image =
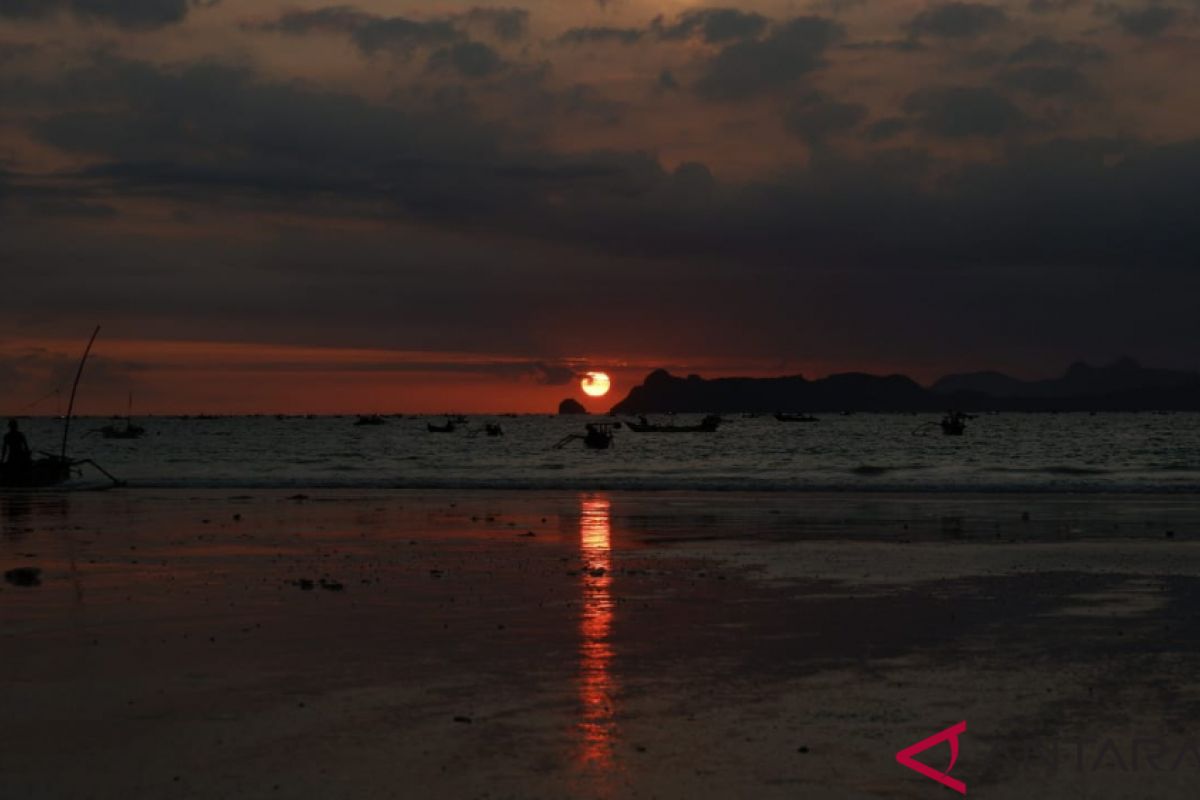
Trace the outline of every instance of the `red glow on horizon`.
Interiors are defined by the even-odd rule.
[[[698,373],[707,378],[739,376],[756,377],[800,374],[813,378],[850,368],[830,363],[695,358],[682,365],[667,355],[638,354],[636,358],[609,356],[518,356],[452,351],[421,351],[230,342],[122,339],[106,337],[103,331],[85,371],[76,409],[80,415],[126,414],[132,393],[134,415],[213,413],[217,414],[496,413],[555,413],[561,400],[573,397],[592,413],[604,414],[653,370],[662,366],[678,376]],[[7,385],[1,414],[18,415],[64,414],[69,385],[84,339],[9,339],[0,343],[0,360],[19,364],[18,380]],[[602,396],[588,396],[577,375],[588,373],[608,375],[611,389]],[[854,369],[882,374],[899,371],[879,365],[855,364]],[[564,367],[570,378],[550,380],[544,365]]]

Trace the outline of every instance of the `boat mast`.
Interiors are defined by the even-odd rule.
[[[72,388],[65,420],[60,459],[66,461],[67,448],[69,431],[77,389],[85,363],[100,329],[100,325],[97,325],[86,347],[78,367]]]

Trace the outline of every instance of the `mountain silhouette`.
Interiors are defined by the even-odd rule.
[[[612,408],[613,414],[808,411],[937,411],[953,408],[968,410],[1070,411],[1200,410],[1200,372],[1145,368],[1132,358],[1124,358],[1104,367],[1075,362],[1058,378],[1028,381],[992,371],[947,375],[927,389],[905,375],[878,376],[861,373],[843,373],[811,381],[800,375],[763,378],[727,378],[705,379],[694,374],[681,378],[659,368]]]

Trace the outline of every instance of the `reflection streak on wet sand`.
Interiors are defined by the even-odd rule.
[[[585,496],[581,502],[581,553],[585,566],[582,576],[582,612],[580,622],[580,642],[579,692],[582,708],[580,726],[582,749],[579,757],[585,766],[606,767],[611,765],[615,733],[613,699],[615,684],[611,671],[613,652],[610,637],[613,615],[612,598],[610,500],[602,496]]]

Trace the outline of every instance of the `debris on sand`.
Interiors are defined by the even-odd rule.
[[[329,591],[337,591],[339,592],[344,590],[344,585],[337,581],[321,579],[319,583],[322,589]]]
[[[22,587],[35,587],[41,585],[41,569],[32,567],[22,567],[9,570],[5,572],[5,580],[12,585]]]
[[[286,583],[297,587],[305,591],[312,591],[315,587],[315,583],[311,579],[303,578],[297,580],[287,581]]]
[[[535,537],[536,533],[534,531],[530,530],[525,532],[517,535],[523,537]]]
[[[453,718],[453,722],[468,724],[472,723],[472,718],[468,716],[458,715]]]

